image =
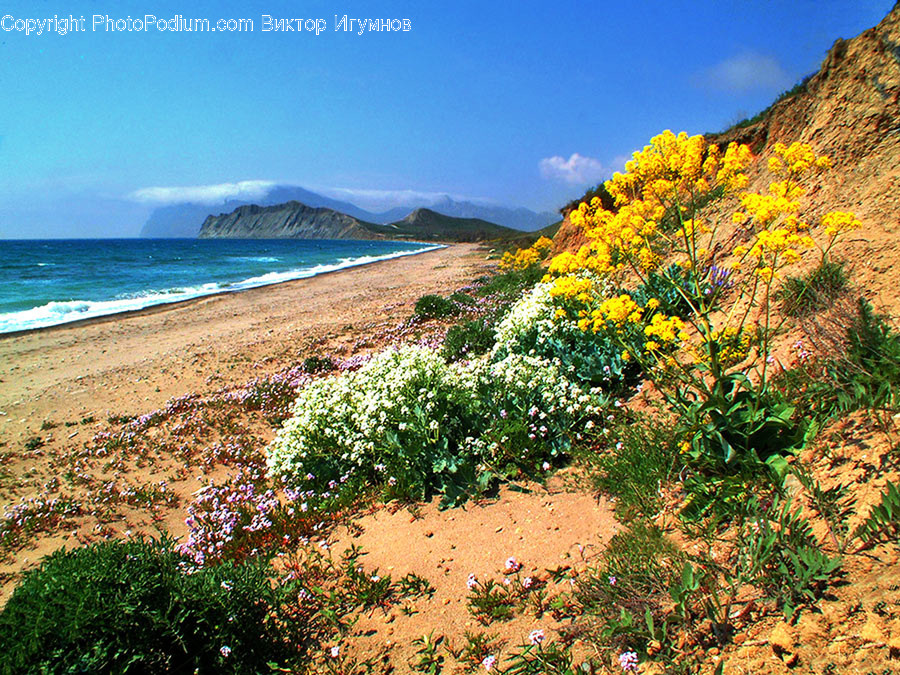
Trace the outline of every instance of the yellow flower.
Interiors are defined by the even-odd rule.
[[[593,284],[591,280],[568,275],[556,279],[549,291],[551,297],[561,297],[570,299],[582,296],[592,289]]]
[[[772,267],[764,266],[766,267],[760,267],[755,270],[754,273],[765,282],[771,282],[774,274]]]
[[[657,313],[653,315],[650,323],[644,328],[644,332],[647,337],[655,337],[663,342],[670,343],[675,342],[683,331],[684,327],[684,323],[677,316],[667,317],[661,313]]]
[[[822,218],[821,224],[825,229],[826,235],[833,238],[840,234],[861,228],[861,223],[852,212],[845,212],[835,211],[825,214]]]

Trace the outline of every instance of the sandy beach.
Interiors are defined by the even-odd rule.
[[[494,265],[485,260],[486,251],[473,244],[461,245],[270,286],[214,296],[10,336],[0,336],[0,439],[9,451],[26,438],[40,435],[43,422],[61,424],[91,417],[104,421],[110,414],[135,415],[158,408],[173,396],[222,388],[290,366],[319,349],[347,356],[361,340],[410,316],[416,299],[426,293],[451,291],[482,275]]]

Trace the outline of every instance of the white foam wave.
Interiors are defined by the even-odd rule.
[[[373,255],[341,259],[336,263],[295,269],[283,272],[274,272],[226,285],[209,283],[198,286],[150,292],[136,296],[106,301],[77,300],[53,302],[26,310],[0,314],[0,333],[4,333],[53,326],[91,318],[138,310],[153,306],[188,300],[221,292],[239,291],[293,280],[312,277],[320,274],[443,248],[443,245],[426,245],[421,248],[382,255]]]
[[[233,257],[230,257],[229,260],[244,262],[279,262],[281,259],[277,257],[269,256],[237,256]]]

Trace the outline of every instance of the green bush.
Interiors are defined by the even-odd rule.
[[[454,302],[439,295],[429,294],[420,297],[416,302],[414,311],[416,316],[422,319],[438,319],[453,316],[459,313],[459,308]]]
[[[691,466],[707,475],[756,474],[767,465],[777,474],[782,474],[786,468],[784,457],[800,450],[805,442],[809,427],[806,422],[795,418],[796,407],[782,399],[777,392],[767,387],[761,389],[742,373],[734,373],[724,377],[704,398],[683,390],[677,393],[676,406],[682,420],[676,432],[690,445],[687,453]]]
[[[832,372],[849,391],[849,395],[870,408],[885,407],[892,408],[897,406],[900,392],[900,333],[894,331],[884,316],[876,314],[871,304],[859,297],[856,317],[847,331],[847,362],[834,368]]]
[[[229,565],[192,570],[184,557],[174,551],[171,539],[103,542],[71,551],[60,550],[45,559],[37,569],[27,572],[0,615],[0,639],[4,652],[0,673],[57,673],[264,672],[269,662],[285,662],[291,653],[277,633],[271,611],[276,601],[264,563]]]
[[[846,289],[848,281],[846,272],[842,263],[833,261],[825,260],[818,266],[803,276],[787,276],[778,292],[777,297],[780,301],[782,311],[788,316],[799,317],[827,308],[841,292]]]
[[[470,295],[461,291],[456,291],[450,295],[449,300],[462,307],[470,307],[476,305],[476,300]]]
[[[452,326],[448,331],[445,337],[442,353],[445,359],[452,362],[486,353],[491,350],[494,344],[494,328],[488,319],[475,319],[458,325]]]
[[[776,499],[766,508],[762,508],[755,499],[750,501],[751,512],[756,511],[755,516],[744,529],[739,540],[743,555],[749,558],[749,579],[775,601],[790,621],[800,605],[816,602],[840,573],[841,558],[828,556],[818,543],[809,522],[793,504],[790,499]]]
[[[332,358],[328,356],[323,357],[316,355],[305,358],[301,367],[303,372],[312,374],[329,372],[335,369],[335,364]]]
[[[831,314],[815,326],[818,332],[817,345],[826,355],[817,359],[806,353],[797,366],[778,375],[776,383],[786,396],[798,401],[800,409],[824,419],[849,410],[866,409],[874,411],[896,409],[900,403],[900,333],[892,329],[886,318],[877,314],[865,299],[860,298],[850,308],[848,303],[836,303]]]
[[[678,316],[684,318],[691,314],[691,306],[697,307],[697,298],[699,294],[709,295],[722,290],[728,285],[728,271],[720,268],[712,268],[707,275],[708,279],[698,277],[689,271],[685,271],[677,265],[673,264],[662,272],[652,272],[648,274],[645,283],[632,290],[621,290],[614,294],[627,293],[638,305],[645,306],[651,297],[659,302],[659,311],[665,314]]]

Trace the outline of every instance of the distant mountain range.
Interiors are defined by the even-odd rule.
[[[199,238],[279,238],[324,239],[403,239],[466,242],[522,236],[523,232],[478,219],[448,216],[425,208],[419,208],[397,222],[386,224],[372,223],[326,207],[312,207],[297,201],[270,206],[241,205],[230,213],[207,217],[200,230]]]
[[[396,207],[381,213],[370,212],[349,202],[330,198],[297,186],[274,186],[265,197],[252,202],[243,200],[229,200],[217,205],[183,203],[160,207],[154,210],[142,228],[140,236],[152,238],[190,238],[199,236],[201,228],[209,216],[229,214],[244,206],[270,207],[296,202],[311,208],[326,208],[351,217],[361,222],[377,225],[387,225],[400,222],[420,209],[455,218],[474,219],[516,230],[530,232],[543,228],[557,219],[551,212],[538,213],[522,207],[514,208],[456,200],[447,196],[431,204],[415,207],[406,206]]]

